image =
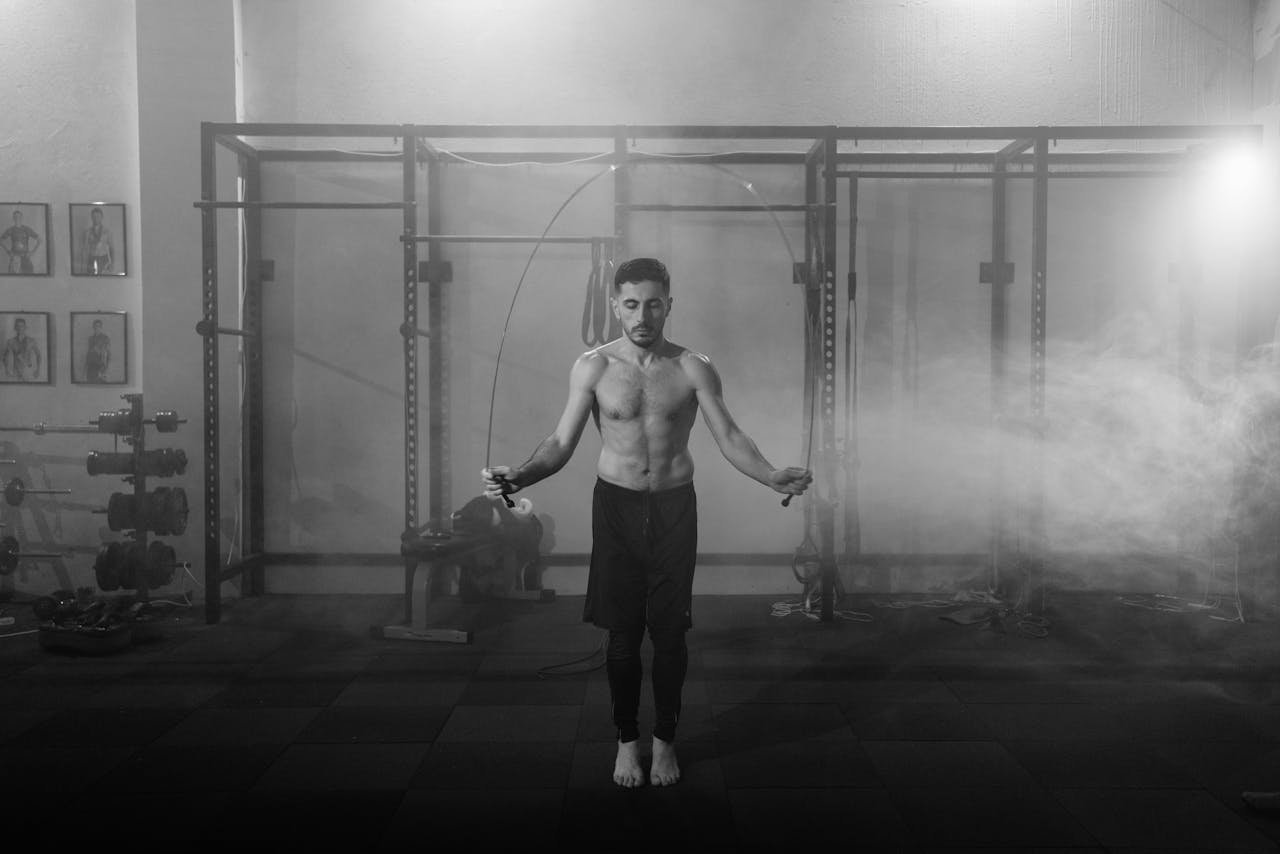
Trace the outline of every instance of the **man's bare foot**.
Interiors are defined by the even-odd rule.
[[[613,776],[614,782],[620,786],[630,788],[642,786],[644,782],[644,774],[639,761],[638,740],[634,740],[626,743],[618,742],[618,749]]]
[[[668,743],[656,737],[653,740],[653,750],[650,783],[656,786],[672,785],[680,781],[680,770],[678,765],[674,743]]]

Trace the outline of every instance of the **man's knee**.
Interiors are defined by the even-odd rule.
[[[609,630],[606,646],[606,660],[619,661],[639,657],[644,632],[643,627],[623,630]]]
[[[655,654],[667,656],[682,656],[687,654],[686,635],[687,629],[680,627],[651,627],[649,633]]]

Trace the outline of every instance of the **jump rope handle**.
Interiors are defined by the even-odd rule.
[[[509,494],[504,492],[502,498],[505,504],[509,508],[513,508],[515,505],[514,501],[511,499]],[[509,482],[505,476],[499,475],[494,475],[494,479],[500,484],[508,484]]]

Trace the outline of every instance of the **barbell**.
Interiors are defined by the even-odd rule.
[[[13,478],[7,482],[4,488],[5,501],[12,506],[20,506],[27,494],[69,494],[73,490],[67,489],[27,489],[21,478]]]
[[[97,424],[98,432],[118,434],[126,434],[133,433],[137,424],[132,409],[121,409],[111,412],[105,411],[100,413],[97,421],[91,423]],[[158,432],[166,433],[176,432],[179,424],[186,423],[186,419],[179,418],[176,412],[171,410],[156,411],[153,419],[145,419],[140,423],[153,425]]]
[[[100,588],[105,591],[137,588],[141,579],[149,589],[165,586],[171,582],[178,567],[189,568],[189,562],[177,562],[175,550],[170,546],[160,541],[152,541],[145,548],[138,542],[113,542],[103,545],[94,563],[95,578]]]
[[[20,542],[12,536],[6,536],[0,539],[0,575],[10,575],[16,570],[20,560],[27,559],[51,559],[67,557],[67,554],[58,553],[22,552]]]
[[[161,487],[149,493],[139,495],[117,492],[111,494],[106,510],[108,525],[112,531],[147,529],[161,535],[180,535],[185,531],[189,515],[189,507],[185,490],[180,487]]]
[[[144,424],[153,425],[158,432],[165,433],[176,432],[180,424],[186,423],[187,419],[179,417],[175,411],[169,410],[158,411],[152,419],[144,419],[139,423],[130,409],[100,412],[98,418],[86,424],[74,425],[51,425],[41,422],[28,426],[0,425],[0,432],[30,431],[40,435],[47,433],[104,433],[120,435],[132,434],[136,428]]]

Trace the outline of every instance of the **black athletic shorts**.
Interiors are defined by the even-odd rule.
[[[692,586],[697,550],[696,494],[692,483],[657,492],[632,490],[598,479],[594,490],[592,526],[593,540],[583,620],[609,630],[668,629],[687,629],[691,627]]]

